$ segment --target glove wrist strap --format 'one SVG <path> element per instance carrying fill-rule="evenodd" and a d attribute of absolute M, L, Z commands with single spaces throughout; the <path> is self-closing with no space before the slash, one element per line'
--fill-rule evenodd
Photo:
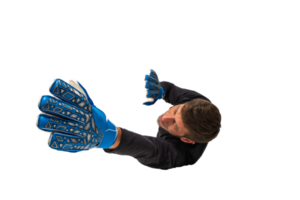
<path fill-rule="evenodd" d="M 165 94 L 164 89 L 161 87 L 159 91 L 159 93 L 157 97 L 160 99 L 164 98 Z"/>
<path fill-rule="evenodd" d="M 96 148 L 105 148 L 103 149 L 111 147 L 115 142 L 117 138 L 118 132 L 117 127 L 109 120 L 107 120 L 107 129 L 105 133 L 105 136 L 98 147 Z"/>

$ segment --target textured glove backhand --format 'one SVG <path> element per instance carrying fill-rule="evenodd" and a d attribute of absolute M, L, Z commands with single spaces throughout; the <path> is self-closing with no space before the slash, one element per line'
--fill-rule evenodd
<path fill-rule="evenodd" d="M 117 127 L 107 119 L 105 113 L 95 106 L 83 86 L 82 87 L 78 81 L 78 90 L 71 85 L 59 79 L 56 79 L 50 88 L 50 92 L 59 99 L 46 95 L 41 98 L 39 105 L 39 110 L 52 115 L 41 114 L 39 115 L 37 125 L 39 129 L 52 132 L 49 139 L 48 144 L 51 148 L 58 150 L 72 152 L 76 152 L 89 149 L 94 147 L 103 148 L 108 148 L 114 144 L 117 136 Z M 84 91 L 84 94 L 81 92 L 79 90 Z"/>
<path fill-rule="evenodd" d="M 162 99 L 164 97 L 165 93 L 160 83 L 157 75 L 155 71 L 151 69 L 149 77 L 147 74 L 145 77 L 146 84 L 145 87 L 147 89 L 147 93 L 146 97 L 149 99 L 142 104 L 147 105 L 153 105 L 158 99 Z"/>

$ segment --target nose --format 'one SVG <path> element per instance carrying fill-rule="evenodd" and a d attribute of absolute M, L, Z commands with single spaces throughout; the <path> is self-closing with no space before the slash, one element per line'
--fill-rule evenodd
<path fill-rule="evenodd" d="M 175 115 L 166 113 L 162 118 L 163 124 L 167 127 L 174 122 L 175 118 L 174 120 L 174 116 Z"/>

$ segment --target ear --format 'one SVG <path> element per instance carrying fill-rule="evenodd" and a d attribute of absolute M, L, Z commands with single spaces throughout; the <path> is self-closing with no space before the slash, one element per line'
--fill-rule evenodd
<path fill-rule="evenodd" d="M 180 138 L 182 142 L 193 144 L 195 144 L 195 142 L 189 139 L 182 137 L 184 138 Z"/>

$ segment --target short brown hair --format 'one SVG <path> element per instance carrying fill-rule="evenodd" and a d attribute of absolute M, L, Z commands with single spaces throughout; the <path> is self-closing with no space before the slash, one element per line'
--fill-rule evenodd
<path fill-rule="evenodd" d="M 206 143 L 216 138 L 220 130 L 221 126 L 221 115 L 218 108 L 210 102 L 202 99 L 194 99 L 184 104 L 184 105 L 181 111 L 181 115 L 184 125 L 188 131 L 188 133 L 185 133 L 185 137 L 197 143 Z"/>

